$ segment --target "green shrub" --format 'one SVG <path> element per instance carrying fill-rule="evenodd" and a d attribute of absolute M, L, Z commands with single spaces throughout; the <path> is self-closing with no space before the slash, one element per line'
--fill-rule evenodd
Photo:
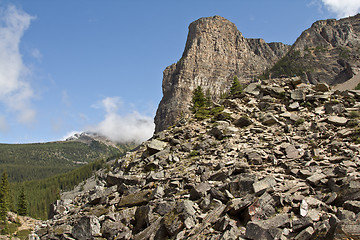
<path fill-rule="evenodd" d="M 295 121 L 295 125 L 298 126 L 304 123 L 305 121 L 305 119 L 301 118 Z"/>
<path fill-rule="evenodd" d="M 196 150 L 192 150 L 189 155 L 191 156 L 189 157 L 194 157 L 200 155 L 200 153 Z"/>
<path fill-rule="evenodd" d="M 273 67 L 265 71 L 259 78 L 262 79 L 269 79 L 271 74 L 272 77 L 276 77 L 287 76 L 287 77 L 296 76 L 302 75 L 305 72 L 311 71 L 311 67 L 304 64 L 300 62 L 301 56 L 300 51 L 294 51 L 290 52 L 282 58 L 277 62 L 275 64 Z"/>
<path fill-rule="evenodd" d="M 230 95 L 231 97 L 235 97 L 239 95 L 243 92 L 243 87 L 240 83 L 237 76 L 234 76 L 233 83 L 232 81 L 232 86 L 230 88 Z"/>
<path fill-rule="evenodd" d="M 360 90 L 360 83 L 356 85 L 358 86 L 355 87 L 355 90 Z"/>
<path fill-rule="evenodd" d="M 206 98 L 202 89 L 201 86 L 199 86 L 193 91 L 192 96 L 191 106 L 190 110 L 194 113 L 195 113 L 201 109 L 209 107 L 208 106 L 208 99 Z"/>

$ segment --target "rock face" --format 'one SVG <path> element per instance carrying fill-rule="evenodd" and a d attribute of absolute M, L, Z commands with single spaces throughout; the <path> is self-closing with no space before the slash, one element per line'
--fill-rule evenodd
<path fill-rule="evenodd" d="M 296 68 L 297 74 L 303 75 L 304 79 L 313 84 L 324 82 L 331 85 L 339 84 L 348 80 L 358 73 L 360 68 L 360 14 L 355 16 L 338 20 L 333 19 L 316 21 L 309 29 L 305 30 L 292 46 L 288 54 L 294 61 L 288 61 L 285 65 Z"/>
<path fill-rule="evenodd" d="M 280 43 L 273 43 L 267 44 L 263 39 L 245 39 L 233 23 L 219 16 L 215 16 L 200 19 L 190 24 L 188 36 L 185 49 L 182 58 L 176 63 L 166 68 L 163 75 L 163 81 L 162 85 L 163 93 L 163 97 L 159 105 L 155 118 L 156 127 L 155 132 L 163 130 L 172 125 L 183 116 L 189 113 L 189 104 L 191 100 L 192 91 L 198 86 L 202 87 L 204 91 L 209 91 L 214 98 L 218 97 L 227 90 L 230 86 L 234 76 L 238 76 L 240 81 L 248 81 L 259 75 L 268 67 L 272 65 L 287 52 L 290 46 Z"/>
<path fill-rule="evenodd" d="M 159 105 L 155 118 L 156 127 L 155 132 L 159 132 L 174 124 L 181 118 L 188 114 L 192 91 L 198 86 L 202 86 L 204 91 L 209 91 L 215 100 L 228 89 L 235 74 L 243 82 L 248 82 L 258 77 L 265 72 L 265 76 L 275 77 L 299 75 L 304 82 L 315 84 L 323 82 L 330 85 L 334 85 L 345 82 L 360 71 L 360 13 L 356 16 L 338 20 L 333 19 L 317 21 L 309 29 L 305 30 L 291 47 L 281 43 L 267 43 L 261 39 L 247 39 L 239 32 L 234 24 L 224 18 L 217 16 L 200 19 L 190 24 L 187 42 L 182 58 L 177 63 L 165 68 L 163 79 L 163 97 Z M 264 69 L 270 69 L 266 73 Z"/>
<path fill-rule="evenodd" d="M 36 233 L 40 239 L 183 239 L 284 239 L 360 239 L 360 140 L 359 136 L 360 122 L 360 91 L 333 91 L 328 88 L 304 84 L 294 85 L 295 80 L 282 78 L 264 81 L 256 85 L 257 91 L 247 91 L 239 98 L 222 100 L 218 103 L 230 117 L 225 121 L 219 121 L 215 115 L 200 121 L 191 116 L 179 125 L 160 132 L 131 152 L 120 158 L 109 162 L 107 167 L 97 172 L 97 185 L 90 189 L 86 189 L 71 200 L 64 200 L 54 202 L 52 219 L 38 225 Z M 301 92 L 304 97 L 298 98 L 293 96 L 293 92 Z M 333 106 L 342 105 L 341 111 L 334 111 Z M 295 103 L 299 103 L 297 108 L 288 108 Z"/>

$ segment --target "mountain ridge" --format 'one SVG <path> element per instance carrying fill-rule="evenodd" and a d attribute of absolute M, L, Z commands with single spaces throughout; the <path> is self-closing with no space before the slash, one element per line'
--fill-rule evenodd
<path fill-rule="evenodd" d="M 162 87 L 163 91 L 163 96 L 159 104 L 154 120 L 156 133 L 174 124 L 182 117 L 189 114 L 189 107 L 191 100 L 191 93 L 197 86 L 201 86 L 205 92 L 209 91 L 214 100 L 219 99 L 222 93 L 227 91 L 235 75 L 244 85 L 259 78 L 275 78 L 283 76 L 290 77 L 296 75 L 301 77 L 303 82 L 314 84 L 322 82 L 332 85 L 347 81 L 359 71 L 360 67 L 360 14 L 352 17 L 338 20 L 333 19 L 317 21 L 308 29 L 303 32 L 292 46 L 279 43 L 267 43 L 261 39 L 246 39 L 233 23 L 220 16 L 216 16 L 198 19 L 190 24 L 185 48 L 181 59 L 164 70 Z"/>

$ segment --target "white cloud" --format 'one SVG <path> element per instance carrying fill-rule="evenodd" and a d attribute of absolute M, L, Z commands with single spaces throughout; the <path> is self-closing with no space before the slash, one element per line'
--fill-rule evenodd
<path fill-rule="evenodd" d="M 95 126 L 88 127 L 87 131 L 95 132 L 105 136 L 109 138 L 114 141 L 121 142 L 133 141 L 140 142 L 144 141 L 150 138 L 154 131 L 154 127 L 153 118 L 148 116 L 144 116 L 136 111 L 134 111 L 125 115 L 120 115 L 117 111 L 123 106 L 123 102 L 117 97 L 108 97 L 104 99 L 99 103 L 95 105 L 97 108 L 102 107 L 106 112 L 103 122 L 102 121 Z"/>
<path fill-rule="evenodd" d="M 360 10 L 360 0 L 322 0 L 323 4 L 327 7 L 329 11 L 336 13 L 338 18 L 347 17 L 354 15 L 356 15 Z"/>
<path fill-rule="evenodd" d="M 3 102 L 8 109 L 17 113 L 17 120 L 22 123 L 28 124 L 33 122 L 35 119 L 36 113 L 30 104 L 30 100 L 34 97 L 34 93 L 29 83 L 26 79 L 30 72 L 23 63 L 19 48 L 20 41 L 24 33 L 28 28 L 33 17 L 11 5 L 7 6 L 9 7 L 0 10 L 0 101 Z"/>

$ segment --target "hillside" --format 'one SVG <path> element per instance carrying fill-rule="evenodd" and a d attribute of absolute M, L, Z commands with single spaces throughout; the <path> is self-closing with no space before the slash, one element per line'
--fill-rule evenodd
<path fill-rule="evenodd" d="M 257 82 L 247 86 L 242 94 L 222 100 L 213 105 L 207 119 L 199 120 L 192 115 L 188 118 L 183 118 L 172 127 L 156 134 L 136 150 L 113 162 L 107 172 L 104 168 L 98 172 L 99 183 L 90 190 L 85 190 L 73 199 L 64 199 L 53 204 L 54 218 L 46 223 L 48 227 L 39 229 L 37 233 L 41 239 L 61 239 L 65 238 L 86 239 L 235 239 L 326 239 L 355 239 L 359 236 L 360 192 L 360 142 L 359 138 L 360 120 L 360 91 L 333 91 L 325 84 L 307 85 L 295 78 Z"/>
<path fill-rule="evenodd" d="M 188 239 L 192 240 L 199 239 L 298 240 L 319 239 L 360 239 L 360 90 L 336 90 L 324 82 L 332 84 L 346 81 L 358 70 L 359 15 L 345 19 L 318 21 L 301 35 L 292 47 L 279 43 L 266 43 L 260 39 L 245 39 L 234 24 L 219 16 L 200 19 L 190 24 L 188 37 L 182 59 L 165 69 L 163 81 L 163 95 L 155 119 L 156 131 L 152 138 L 124 155 L 84 170 L 83 173 L 96 171 L 95 175 L 78 185 L 71 191 L 62 194 L 61 199 L 54 202 L 49 209 L 49 220 L 38 223 L 34 235 L 42 239 Z M 56 176 L 39 184 L 28 183 L 34 188 L 46 189 L 48 182 L 60 183 L 60 188 L 64 189 L 69 176 Z M 52 188 L 53 195 L 59 192 Z M 81 142 L 87 143 L 86 136 Z"/>
<path fill-rule="evenodd" d="M 74 141 L 40 143 L 26 144 L 0 144 L 0 169 L 6 169 L 11 183 L 15 181 L 19 182 L 29 180 L 46 178 L 53 175 L 69 171 L 80 166 L 101 158 L 106 158 L 112 155 L 118 154 L 121 152 L 117 148 L 111 147 L 94 140 L 89 143 L 85 143 Z"/>
<path fill-rule="evenodd" d="M 288 53 L 263 75 L 267 77 L 293 76 L 294 75 L 301 76 L 304 81 L 314 84 L 322 82 L 332 85 L 340 84 L 347 81 L 359 72 L 360 68 L 360 14 L 355 16 L 338 20 L 332 19 L 317 21 L 308 29 L 303 32 L 292 46 Z"/>

